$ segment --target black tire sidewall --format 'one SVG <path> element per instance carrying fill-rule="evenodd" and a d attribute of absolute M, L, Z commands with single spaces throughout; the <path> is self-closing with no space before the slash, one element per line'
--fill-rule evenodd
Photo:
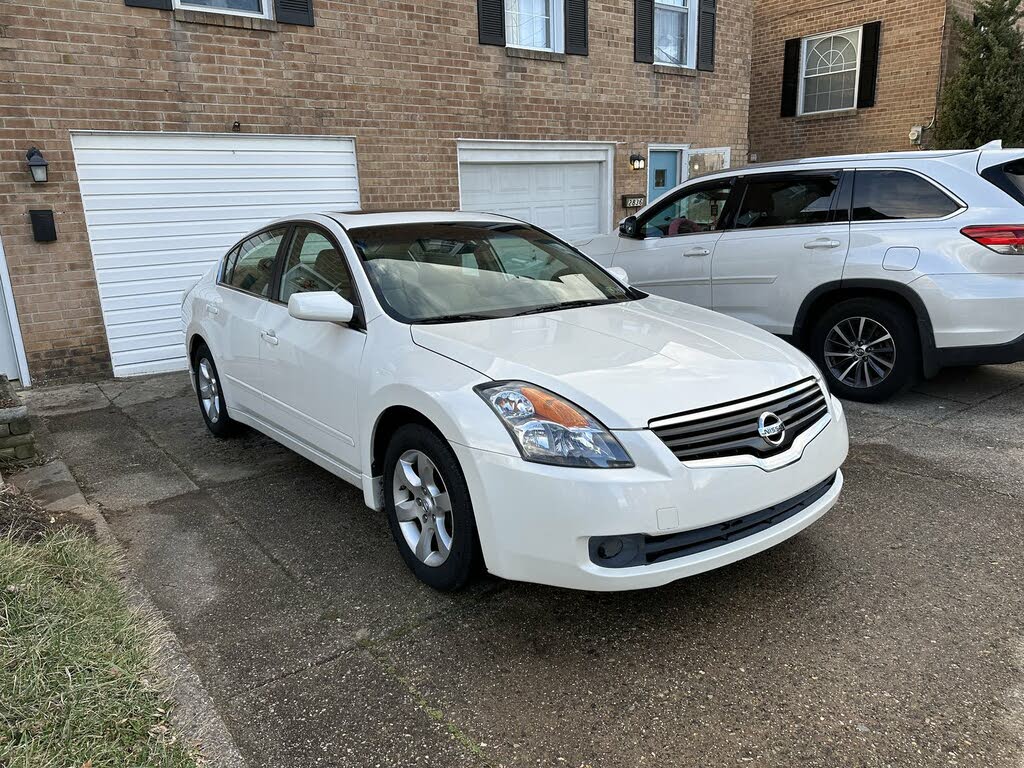
<path fill-rule="evenodd" d="M 384 458 L 383 489 L 385 508 L 392 535 L 406 564 L 421 581 L 440 591 L 453 591 L 462 588 L 472 577 L 480 560 L 479 547 L 474 514 L 468 486 L 457 458 L 447 442 L 433 430 L 416 424 L 400 427 L 391 438 Z M 418 450 L 430 458 L 442 476 L 452 504 L 453 531 L 451 552 L 444 563 L 438 566 L 429 566 L 419 560 L 406 541 L 398 523 L 392 490 L 395 470 L 400 456 L 408 450 Z"/>
<path fill-rule="evenodd" d="M 810 339 L 810 354 L 822 372 L 831 391 L 841 398 L 865 402 L 881 402 L 909 388 L 920 377 L 921 365 L 921 352 L 919 336 L 912 316 L 903 308 L 887 300 L 866 298 L 845 300 L 825 311 L 815 324 Z M 892 335 L 896 350 L 896 361 L 892 372 L 878 385 L 868 388 L 854 388 L 839 381 L 831 371 L 824 359 L 825 340 L 829 332 L 836 324 L 849 317 L 866 317 L 880 323 Z"/>
<path fill-rule="evenodd" d="M 202 417 L 207 427 L 212 434 L 222 438 L 232 436 L 235 431 L 235 424 L 228 414 L 226 403 L 224 399 L 223 390 L 218 369 L 209 348 L 204 344 L 196 349 L 193 359 L 193 381 L 198 403 Z M 200 361 L 206 359 L 218 382 L 218 397 L 220 408 L 220 417 L 216 423 L 210 420 L 203 405 L 199 384 L 199 367 Z"/>

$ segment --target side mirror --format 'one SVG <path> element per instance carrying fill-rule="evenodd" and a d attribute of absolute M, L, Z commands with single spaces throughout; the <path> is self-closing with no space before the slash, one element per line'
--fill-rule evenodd
<path fill-rule="evenodd" d="M 354 306 L 334 291 L 295 292 L 290 296 L 288 304 L 288 311 L 291 316 L 297 319 L 311 321 L 329 322 L 341 324 L 347 324 L 352 321 L 354 314 Z"/>
<path fill-rule="evenodd" d="M 622 221 L 619 226 L 619 234 L 624 237 L 637 238 L 638 228 L 636 216 L 631 215 Z"/>
<path fill-rule="evenodd" d="M 626 270 L 620 267 L 607 267 L 607 272 L 624 285 L 629 286 L 629 281 L 628 274 Z"/>

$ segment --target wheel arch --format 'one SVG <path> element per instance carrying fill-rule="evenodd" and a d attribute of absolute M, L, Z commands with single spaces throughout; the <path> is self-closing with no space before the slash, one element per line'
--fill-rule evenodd
<path fill-rule="evenodd" d="M 921 348 L 923 373 L 927 377 L 932 377 L 939 371 L 939 366 L 931 320 L 926 307 L 915 291 L 905 284 L 885 280 L 855 279 L 828 282 L 819 286 L 806 296 L 799 309 L 792 333 L 793 342 L 806 350 L 815 319 L 829 306 L 844 300 L 856 298 L 875 298 L 889 300 L 905 308 L 916 321 Z"/>

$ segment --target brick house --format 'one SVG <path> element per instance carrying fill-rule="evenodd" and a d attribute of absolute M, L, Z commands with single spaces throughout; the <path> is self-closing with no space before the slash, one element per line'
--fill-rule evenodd
<path fill-rule="evenodd" d="M 747 156 L 751 0 L 435 0 L 419 5 L 388 0 L 370 5 L 352 0 L 27 0 L 0 5 L 0 279 L 6 312 L 0 312 L 0 363 L 8 377 L 41 382 L 184 368 L 178 313 L 183 291 L 243 233 L 272 218 L 308 209 L 456 208 L 504 210 L 572 239 L 611 229 L 626 212 L 622 197 L 647 194 L 648 173 L 634 168 L 630 157 L 674 159 L 673 180 Z M 46 183 L 33 183 L 26 157 L 33 146 L 48 164 Z"/>
<path fill-rule="evenodd" d="M 953 61 L 953 12 L 967 17 L 973 4 L 970 0 L 861 0 L 828 4 L 819 0 L 761 0 L 755 4 L 751 79 L 750 160 L 766 161 L 816 155 L 903 150 L 927 146 L 928 127 L 933 124 L 942 83 Z M 909 135 L 916 128 L 921 129 L 919 138 L 912 140 Z"/>

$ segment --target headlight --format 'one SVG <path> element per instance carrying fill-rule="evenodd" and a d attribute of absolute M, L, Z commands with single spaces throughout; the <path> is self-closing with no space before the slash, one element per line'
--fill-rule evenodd
<path fill-rule="evenodd" d="M 551 392 L 527 383 L 515 381 L 479 386 L 475 389 L 504 423 L 525 460 L 541 463 L 576 467 L 617 468 L 634 466 L 632 460 L 614 436 L 590 414 Z"/>

